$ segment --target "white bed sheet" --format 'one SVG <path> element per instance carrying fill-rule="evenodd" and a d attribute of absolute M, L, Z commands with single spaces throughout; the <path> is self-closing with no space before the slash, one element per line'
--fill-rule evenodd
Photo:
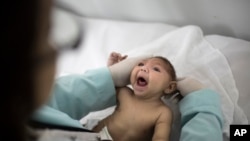
<path fill-rule="evenodd" d="M 110 52 L 115 51 L 131 56 L 135 56 L 143 54 L 147 54 L 160 55 L 168 58 L 173 64 L 176 69 L 178 77 L 185 76 L 191 76 L 201 81 L 208 87 L 220 93 L 223 113 L 225 120 L 224 133 L 228 138 L 229 134 L 229 125 L 237 121 L 245 124 L 248 123 L 246 112 L 242 110 L 238 103 L 239 93 L 233 74 L 227 59 L 220 49 L 217 48 L 213 43 L 215 37 L 208 38 L 204 38 L 202 31 L 198 26 L 193 26 L 193 25 L 181 27 L 159 23 L 143 23 L 127 22 L 85 18 L 80 18 L 84 32 L 83 41 L 78 50 L 61 54 L 58 60 L 58 67 L 57 76 L 67 75 L 73 73 L 83 73 L 87 70 L 107 65 L 106 61 Z M 98 116 L 103 118 L 103 113 Z M 110 114 L 111 111 L 106 114 Z"/>
<path fill-rule="evenodd" d="M 249 88 L 250 82 L 250 42 L 245 40 L 229 37 L 218 35 L 209 35 L 205 36 L 205 38 L 212 46 L 219 49 L 225 56 L 229 64 L 232 71 L 232 73 L 236 83 L 236 86 L 239 92 L 239 96 L 238 103 L 245 113 L 247 117 L 248 121 L 250 121 L 250 109 L 249 111 L 250 105 L 249 101 L 250 99 L 250 86 Z M 232 124 L 242 124 L 242 121 L 234 117 L 234 123 Z"/>

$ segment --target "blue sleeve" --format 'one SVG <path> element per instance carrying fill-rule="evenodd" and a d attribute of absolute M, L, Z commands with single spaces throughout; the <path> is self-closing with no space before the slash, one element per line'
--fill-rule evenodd
<path fill-rule="evenodd" d="M 52 124 L 72 126 L 77 127 L 81 126 L 78 120 L 89 113 L 91 111 L 99 110 L 115 105 L 116 100 L 115 97 L 115 89 L 114 85 L 109 69 L 106 67 L 99 69 L 88 71 L 84 74 L 70 75 L 58 78 L 55 82 L 54 89 L 48 104 L 37 111 L 34 116 L 34 119 L 38 121 L 47 123 Z"/>
<path fill-rule="evenodd" d="M 221 141 L 223 140 L 223 135 L 222 131 L 223 123 L 222 113 L 220 103 L 220 98 L 218 94 L 211 90 L 205 89 L 203 90 L 196 91 L 192 93 L 191 93 L 186 96 L 180 101 L 181 123 L 181 128 L 182 126 L 180 140 L 183 141 Z"/>

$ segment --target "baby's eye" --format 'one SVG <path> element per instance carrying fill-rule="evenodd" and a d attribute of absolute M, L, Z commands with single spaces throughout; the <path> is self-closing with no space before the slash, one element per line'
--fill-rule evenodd
<path fill-rule="evenodd" d="M 137 65 L 140 66 L 144 66 L 144 63 L 141 62 Z"/>
<path fill-rule="evenodd" d="M 160 69 L 157 67 L 153 67 L 153 70 L 159 72 L 160 72 Z"/>

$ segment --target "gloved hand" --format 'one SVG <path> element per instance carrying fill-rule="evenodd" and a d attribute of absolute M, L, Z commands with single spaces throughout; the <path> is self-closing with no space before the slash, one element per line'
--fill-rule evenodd
<path fill-rule="evenodd" d="M 150 54 L 146 54 L 135 57 L 128 57 L 128 58 L 110 66 L 109 65 L 109 69 L 111 73 L 114 84 L 118 87 L 122 87 L 128 85 L 130 82 L 130 74 L 135 65 L 137 65 L 141 60 L 146 59 L 152 57 L 152 55 Z"/>
<path fill-rule="evenodd" d="M 187 95 L 192 92 L 205 88 L 205 86 L 199 81 L 190 77 L 185 77 L 183 78 L 177 79 L 177 88 L 180 92 L 183 97 Z"/>

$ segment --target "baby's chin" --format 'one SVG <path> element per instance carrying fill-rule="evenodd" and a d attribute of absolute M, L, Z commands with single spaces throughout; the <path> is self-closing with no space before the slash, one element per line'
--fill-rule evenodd
<path fill-rule="evenodd" d="M 147 86 L 143 86 L 143 87 L 136 85 L 134 87 L 133 85 L 133 90 L 135 95 L 138 96 L 145 96 L 147 92 Z"/>

